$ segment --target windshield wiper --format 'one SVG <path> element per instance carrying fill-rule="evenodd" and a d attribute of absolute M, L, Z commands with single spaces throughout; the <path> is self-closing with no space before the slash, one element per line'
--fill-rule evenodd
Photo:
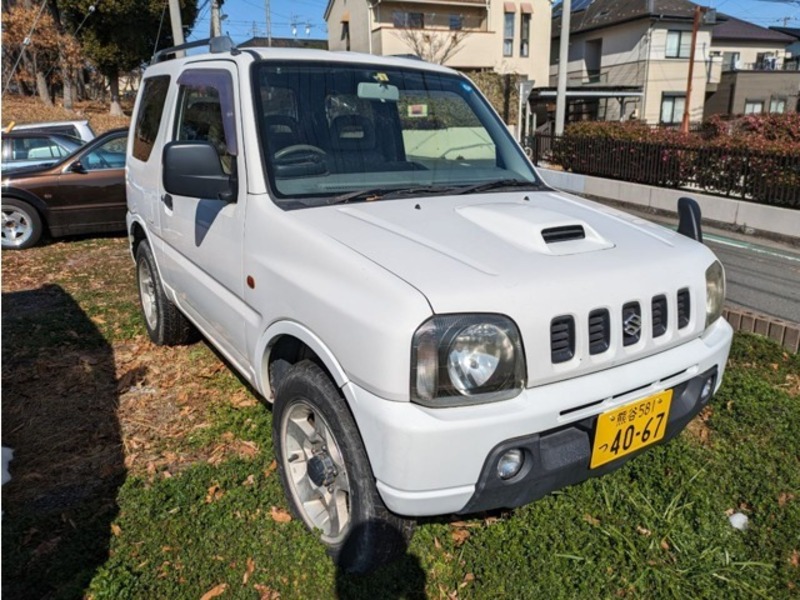
<path fill-rule="evenodd" d="M 328 205 L 343 204 L 353 201 L 376 199 L 383 197 L 383 195 L 392 190 L 388 190 L 384 188 L 369 188 L 346 193 L 330 198 L 327 203 Z"/>
<path fill-rule="evenodd" d="M 452 189 L 451 193 L 455 195 L 461 195 L 481 192 L 504 188 L 510 188 L 519 187 L 531 189 L 541 189 L 542 185 L 538 182 L 534 181 L 527 181 L 515 179 L 501 179 Z"/>

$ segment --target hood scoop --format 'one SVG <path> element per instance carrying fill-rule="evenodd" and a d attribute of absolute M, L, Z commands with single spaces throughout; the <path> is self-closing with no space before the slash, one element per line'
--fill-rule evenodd
<path fill-rule="evenodd" d="M 554 227 L 542 230 L 542 236 L 545 242 L 549 244 L 553 243 L 585 239 L 585 231 L 582 225 L 568 225 L 566 226 Z"/>
<path fill-rule="evenodd" d="M 602 237 L 587 223 L 562 213 L 517 203 L 493 203 L 460 207 L 455 210 L 459 215 L 508 243 L 526 251 L 552 255 L 568 255 L 613 248 L 614 244 Z"/>

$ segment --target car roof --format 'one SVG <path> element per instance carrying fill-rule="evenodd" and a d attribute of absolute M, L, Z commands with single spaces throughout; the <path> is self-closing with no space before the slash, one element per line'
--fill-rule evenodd
<path fill-rule="evenodd" d="M 35 131 L 19 130 L 15 129 L 7 133 L 3 133 L 3 137 L 12 139 L 21 138 L 42 138 L 53 139 L 75 143 L 82 146 L 85 142 L 79 138 L 65 134 L 52 132 L 40 131 Z"/>
<path fill-rule="evenodd" d="M 43 127 L 68 126 L 71 125 L 83 125 L 88 124 L 88 119 L 84 119 L 82 120 L 54 121 L 39 122 L 31 123 L 15 124 L 14 129 L 11 131 L 22 129 L 29 129 Z"/>

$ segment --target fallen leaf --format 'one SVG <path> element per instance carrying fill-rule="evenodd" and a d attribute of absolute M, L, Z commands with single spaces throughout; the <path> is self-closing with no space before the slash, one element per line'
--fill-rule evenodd
<path fill-rule="evenodd" d="M 456 529 L 451 532 L 451 534 L 454 544 L 458 547 L 463 545 L 470 536 L 470 532 L 465 529 Z"/>
<path fill-rule="evenodd" d="M 251 575 L 252 575 L 255 569 L 255 565 L 254 561 L 252 557 L 248 557 L 247 564 L 245 572 L 243 576 L 243 585 L 247 584 Z"/>
<path fill-rule="evenodd" d="M 211 589 L 201 596 L 200 600 L 210 600 L 219 596 L 225 592 L 228 587 L 226 583 L 221 583 Z"/>
<path fill-rule="evenodd" d="M 645 536 L 645 537 L 649 537 L 652 533 L 651 531 L 639 525 L 637 525 L 636 530 L 639 534 Z"/>
<path fill-rule="evenodd" d="M 273 460 L 264 472 L 265 476 L 268 476 L 277 469 L 277 464 L 276 460 Z"/>
<path fill-rule="evenodd" d="M 270 515 L 273 520 L 279 523 L 289 523 L 292 519 L 291 515 L 285 510 L 274 506 L 272 506 L 270 510 Z"/>
<path fill-rule="evenodd" d="M 795 495 L 791 493 L 781 492 L 778 497 L 778 503 L 780 507 L 784 506 L 789 502 L 795 499 Z"/>
<path fill-rule="evenodd" d="M 594 526 L 598 526 L 600 524 L 600 520 L 587 513 L 583 515 L 583 520 L 590 524 Z"/>
<path fill-rule="evenodd" d="M 280 593 L 277 591 L 272 589 L 265 585 L 261 584 L 256 584 L 252 587 L 258 592 L 260 596 L 259 600 L 280 600 Z"/>
<path fill-rule="evenodd" d="M 666 539 L 667 538 L 661 539 L 660 546 L 663 550 L 668 551 L 670 550 L 670 546 Z"/>
<path fill-rule="evenodd" d="M 800 567 L 800 552 L 797 550 L 793 550 L 790 558 L 789 561 L 792 566 L 792 567 L 796 568 Z"/>
<path fill-rule="evenodd" d="M 470 583 L 475 580 L 475 577 L 473 573 L 466 573 L 462 581 L 459 585 L 459 589 L 463 589 L 465 587 Z"/>
<path fill-rule="evenodd" d="M 111 529 L 112 533 L 115 537 L 119 537 L 122 533 L 120 526 L 115 523 L 111 523 Z"/>
<path fill-rule="evenodd" d="M 255 478 L 253 474 L 250 474 L 243 483 L 242 485 L 246 486 L 250 486 L 254 485 L 255 481 Z"/>
<path fill-rule="evenodd" d="M 442 546 L 437 537 L 434 537 L 434 545 L 437 550 L 441 550 L 442 548 Z"/>
<path fill-rule="evenodd" d="M 215 484 L 208 488 L 208 492 L 204 502 L 211 503 L 220 499 L 224 494 L 224 493 L 217 484 Z"/>

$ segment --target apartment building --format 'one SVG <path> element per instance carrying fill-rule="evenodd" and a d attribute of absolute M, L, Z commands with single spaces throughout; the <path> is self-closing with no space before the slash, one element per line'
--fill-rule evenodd
<path fill-rule="evenodd" d="M 345 50 L 385 55 L 416 55 L 415 42 L 429 49 L 445 47 L 457 40 L 456 50 L 440 62 L 464 72 L 490 70 L 502 73 L 515 73 L 545 85 L 548 78 L 550 44 L 551 10 L 550 0 L 490 2 L 486 0 L 329 0 L 324 16 L 328 26 L 328 42 L 330 50 Z"/>
<path fill-rule="evenodd" d="M 568 60 L 568 85 L 572 90 L 571 112 L 573 118 L 616 120 L 637 118 L 653 124 L 676 124 L 681 122 L 686 102 L 686 92 L 695 4 L 686 0 L 577 0 L 573 5 L 570 27 L 570 42 Z M 689 109 L 690 121 L 702 119 L 707 76 L 706 64 L 710 57 L 713 20 L 707 17 L 702 23 L 697 34 L 693 89 Z M 555 85 L 558 72 L 558 48 L 560 39 L 561 15 L 556 13 L 552 27 L 553 45 L 551 52 L 551 86 Z M 613 95 L 619 89 L 630 92 L 628 96 Z M 580 96 L 588 91 L 595 91 L 594 96 Z"/>

